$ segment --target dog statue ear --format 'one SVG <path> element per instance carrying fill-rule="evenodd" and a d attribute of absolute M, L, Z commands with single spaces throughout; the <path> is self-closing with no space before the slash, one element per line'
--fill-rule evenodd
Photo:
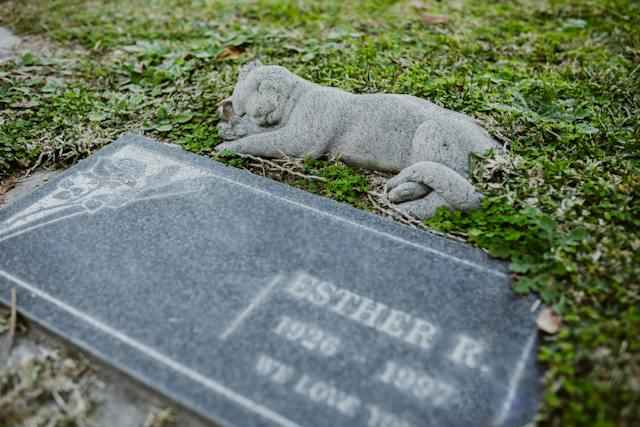
<path fill-rule="evenodd" d="M 267 78 L 260 82 L 258 89 L 258 93 L 264 96 L 271 97 L 281 96 L 286 95 L 287 87 L 286 83 L 280 79 L 272 78 Z"/>
<path fill-rule="evenodd" d="M 277 124 L 282 120 L 283 108 L 285 102 L 288 96 L 288 86 L 286 82 L 280 79 L 274 78 L 267 78 L 260 82 L 257 91 L 260 95 L 261 101 L 265 106 L 270 106 L 270 109 L 265 116 L 265 125 L 272 126 Z"/>
<path fill-rule="evenodd" d="M 239 81 L 244 80 L 250 72 L 254 70 L 256 68 L 263 65 L 258 59 L 256 59 L 242 66 L 239 71 Z"/>

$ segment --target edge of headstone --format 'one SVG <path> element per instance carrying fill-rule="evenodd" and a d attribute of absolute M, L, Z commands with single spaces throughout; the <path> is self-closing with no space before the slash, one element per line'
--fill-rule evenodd
<path fill-rule="evenodd" d="M 0 221 L 25 208 L 34 200 L 47 194 L 53 186 L 75 172 L 77 167 L 87 166 L 96 161 L 95 153 L 109 154 L 130 143 L 134 143 L 160 154 L 170 154 L 176 158 L 202 168 L 227 181 L 234 181 L 238 184 L 259 192 L 269 193 L 286 201 L 361 227 L 368 228 L 374 232 L 387 235 L 412 245 L 421 247 L 437 255 L 458 259 L 461 262 L 490 273 L 500 280 L 510 281 L 509 264 L 491 257 L 479 249 L 425 230 L 419 230 L 397 222 L 328 198 L 307 192 L 268 178 L 256 175 L 248 171 L 225 165 L 210 158 L 187 152 L 178 145 L 160 142 L 135 132 L 126 132 L 118 137 L 115 141 L 102 147 L 92 155 L 82 160 L 51 179 L 47 183 L 8 206 L 0 208 Z"/>
<path fill-rule="evenodd" d="M 333 215 L 345 218 L 351 222 L 362 221 L 374 230 L 401 235 L 405 239 L 411 243 L 422 245 L 435 243 L 450 251 L 462 250 L 466 256 L 471 255 L 476 262 L 490 263 L 495 269 L 496 277 L 509 282 L 508 268 L 505 263 L 492 259 L 478 249 L 468 247 L 461 243 L 427 232 L 415 229 L 396 222 L 330 199 L 300 190 L 270 179 L 256 175 L 244 170 L 227 166 L 214 160 L 187 152 L 178 145 L 159 142 L 134 132 L 127 132 L 96 152 L 110 153 L 129 143 L 135 143 L 157 152 L 173 154 L 181 160 L 194 163 L 206 169 L 214 171 L 227 179 L 236 180 L 246 185 L 254 185 L 262 191 L 275 192 L 280 198 L 292 200 L 297 203 L 306 203 L 317 209 L 328 211 Z M 531 421 L 530 417 L 539 405 L 541 392 L 533 399 L 517 387 L 508 403 L 500 422 L 494 426 L 526 424 Z M 97 160 L 94 155 L 82 160 L 51 179 L 47 183 L 8 206 L 0 207 L 0 221 L 28 206 L 32 201 L 48 193 L 51 187 L 75 172 L 75 167 L 79 165 L 89 165 Z M 117 359 L 65 335 L 61 329 L 53 326 L 45 319 L 21 310 L 25 316 L 64 341 L 119 371 L 126 372 L 125 366 Z M 179 405 L 201 417 L 207 417 L 207 412 L 196 404 L 176 395 L 165 387 L 139 374 L 128 372 L 133 380 L 162 394 Z M 537 334 L 528 358 L 524 361 L 523 376 L 528 377 L 540 378 L 541 369 L 534 355 L 538 340 Z M 226 420 L 218 418 L 218 422 L 231 426 Z M 57 310 L 67 317 L 67 312 Z M 132 349 L 127 349 L 126 353 L 131 353 Z M 536 382 L 541 390 L 540 381 Z M 531 332 L 535 332 L 534 325 Z"/>

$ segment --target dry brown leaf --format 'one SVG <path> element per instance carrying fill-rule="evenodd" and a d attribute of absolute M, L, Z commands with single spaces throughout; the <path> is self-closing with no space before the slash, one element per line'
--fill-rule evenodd
<path fill-rule="evenodd" d="M 240 57 L 247 49 L 243 46 L 227 46 L 216 56 L 216 60 L 221 61 L 229 59 L 236 59 Z"/>
<path fill-rule="evenodd" d="M 536 322 L 539 329 L 547 333 L 552 334 L 557 333 L 562 325 L 562 320 L 559 314 L 558 314 L 551 308 L 544 308 L 538 315 Z"/>
<path fill-rule="evenodd" d="M 421 17 L 422 22 L 427 25 L 439 25 L 448 23 L 449 19 L 448 16 L 442 15 L 436 15 L 422 14 Z"/>
<path fill-rule="evenodd" d="M 10 177 L 2 181 L 0 181 L 0 206 L 4 204 L 6 196 L 6 193 L 15 187 L 17 181 L 15 177 Z"/>

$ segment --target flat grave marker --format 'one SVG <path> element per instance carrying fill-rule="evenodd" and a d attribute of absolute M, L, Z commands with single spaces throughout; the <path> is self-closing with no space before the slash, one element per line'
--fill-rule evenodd
<path fill-rule="evenodd" d="M 539 399 L 538 370 L 535 363 L 536 331 L 531 299 L 514 297 L 505 265 L 468 246 L 391 222 L 365 212 L 137 136 L 125 136 L 0 212 L 0 298 L 7 304 L 11 287 L 18 290 L 18 309 L 28 317 L 91 354 L 222 426 L 351 426 L 388 427 L 521 426 L 532 419 Z"/>

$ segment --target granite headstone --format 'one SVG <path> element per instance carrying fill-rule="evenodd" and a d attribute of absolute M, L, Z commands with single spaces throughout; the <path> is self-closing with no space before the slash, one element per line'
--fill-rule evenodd
<path fill-rule="evenodd" d="M 125 136 L 0 212 L 0 297 L 6 304 L 11 288 L 17 288 L 19 309 L 26 316 L 102 360 L 222 426 L 352 426 L 389 427 L 520 426 L 532 419 L 539 399 L 538 372 L 535 361 L 536 333 L 531 299 L 514 297 L 505 266 L 462 244 L 406 227 L 336 202 L 137 136 Z"/>

